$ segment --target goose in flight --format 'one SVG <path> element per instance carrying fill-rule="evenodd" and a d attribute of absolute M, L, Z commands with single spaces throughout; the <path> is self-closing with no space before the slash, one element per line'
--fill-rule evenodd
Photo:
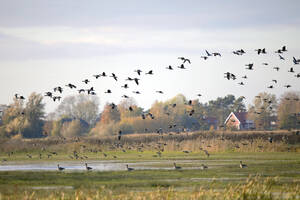
<path fill-rule="evenodd" d="M 60 94 L 61 93 L 63 92 L 63 88 L 59 86 L 57 87 L 56 87 L 53 89 L 55 93 L 57 90 Z"/>
<path fill-rule="evenodd" d="M 221 58 L 221 54 L 217 52 L 212 53 L 213 56 L 220 56 Z"/>
<path fill-rule="evenodd" d="M 285 60 L 285 58 L 279 54 L 278 53 L 280 60 Z"/>
<path fill-rule="evenodd" d="M 179 60 L 180 58 L 183 62 L 183 65 L 185 62 L 189 62 L 187 63 L 191 64 L 190 59 L 189 59 L 182 57 L 178 57 Z"/>
<path fill-rule="evenodd" d="M 171 70 L 173 70 L 172 66 L 170 64 L 167 68 L 166 66 L 166 69 Z"/>
<path fill-rule="evenodd" d="M 19 94 L 16 94 L 14 95 L 16 99 L 19 99 L 24 100 L 26 98 L 23 96 L 19 96 Z"/>
<path fill-rule="evenodd" d="M 109 94 L 113 92 L 109 89 L 106 91 L 104 92 L 107 93 Z"/>
<path fill-rule="evenodd" d="M 151 70 L 146 73 L 144 74 L 149 75 L 153 75 L 153 70 Z"/>
<path fill-rule="evenodd" d="M 111 108 L 112 109 L 113 109 L 117 106 L 113 103 L 110 104 Z"/>
<path fill-rule="evenodd" d="M 292 86 L 288 84 L 289 85 L 284 85 L 284 87 L 289 88 Z"/>
<path fill-rule="evenodd" d="M 261 54 L 266 54 L 267 53 L 265 48 L 261 49 L 255 49 L 256 52 L 257 50 L 258 55 Z"/>
<path fill-rule="evenodd" d="M 102 75 L 100 74 L 95 74 L 97 75 L 92 75 L 97 79 Z"/>
<path fill-rule="evenodd" d="M 229 81 L 231 77 L 231 73 L 229 72 L 225 72 L 227 73 L 223 73 L 225 74 L 225 79 L 226 77 Z"/>
<path fill-rule="evenodd" d="M 129 77 L 124 81 L 131 81 L 135 79 Z"/>
<path fill-rule="evenodd" d="M 124 84 L 124 86 L 120 86 L 126 89 L 129 88 L 128 85 L 129 84 Z"/>
<path fill-rule="evenodd" d="M 182 65 L 178 66 L 179 69 L 186 69 L 184 66 L 184 64 L 180 64 Z"/>
<path fill-rule="evenodd" d="M 117 81 L 117 76 L 113 73 L 112 74 L 110 77 L 115 78 L 113 79 Z"/>
<path fill-rule="evenodd" d="M 91 88 L 86 90 L 88 93 L 89 94 L 93 93 L 94 92 L 94 88 L 92 86 Z"/>
<path fill-rule="evenodd" d="M 238 55 L 242 55 L 246 53 L 243 49 L 239 49 L 241 50 L 236 50 L 232 52 L 233 54 Z"/>
<path fill-rule="evenodd" d="M 70 89 L 75 88 L 76 88 L 76 86 L 70 83 L 65 86 L 69 87 Z"/>
<path fill-rule="evenodd" d="M 300 59 L 295 59 L 297 58 L 293 57 L 293 63 L 296 65 L 300 63 Z"/>
<path fill-rule="evenodd" d="M 133 79 L 138 86 L 139 84 L 139 80 L 141 79 L 135 78 Z"/>
<path fill-rule="evenodd" d="M 88 84 L 90 81 L 87 79 L 86 79 L 81 82 L 84 82 L 86 84 Z"/>
<path fill-rule="evenodd" d="M 60 101 L 61 97 L 62 96 L 54 96 L 52 97 L 54 102 L 57 100 Z"/>
<path fill-rule="evenodd" d="M 212 54 L 210 53 L 206 50 L 205 49 L 207 56 L 212 56 Z"/>
<path fill-rule="evenodd" d="M 252 70 L 253 70 L 253 67 L 254 63 L 251 63 L 244 65 L 248 67 L 245 69 Z"/>
<path fill-rule="evenodd" d="M 286 46 L 283 46 L 281 50 L 282 52 L 286 52 L 287 50 Z"/>
<path fill-rule="evenodd" d="M 130 105 L 128 109 L 128 110 L 132 112 L 133 110 L 133 109 Z"/>
<path fill-rule="evenodd" d="M 138 69 L 133 72 L 137 72 L 138 75 L 141 75 L 142 70 Z"/>
<path fill-rule="evenodd" d="M 78 91 L 80 95 L 81 92 L 85 92 L 85 89 L 79 89 Z"/>
<path fill-rule="evenodd" d="M 237 79 L 236 78 L 236 76 L 235 75 L 231 73 L 230 75 L 233 80 Z"/>
<path fill-rule="evenodd" d="M 289 72 L 294 73 L 295 72 L 292 66 L 288 71 Z"/>
<path fill-rule="evenodd" d="M 45 96 L 52 97 L 52 93 L 50 92 L 46 92 Z"/>

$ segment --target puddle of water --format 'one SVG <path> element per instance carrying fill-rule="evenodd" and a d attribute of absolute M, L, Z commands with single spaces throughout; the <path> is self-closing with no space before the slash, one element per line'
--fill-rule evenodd
<path fill-rule="evenodd" d="M 23 164 L 17 163 L 19 164 L 12 163 L 8 163 L 4 165 L 0 165 L 0 171 L 56 171 L 58 170 L 57 165 L 58 164 L 53 162 L 51 163 L 29 163 Z M 90 161 L 89 163 L 88 161 L 88 166 L 97 171 L 117 171 L 126 170 L 126 165 L 127 164 L 118 162 L 112 161 L 113 162 L 101 161 Z M 84 162 L 76 162 L 72 161 L 74 162 L 61 162 L 59 163 L 60 167 L 66 168 L 64 169 L 66 170 L 70 170 L 74 171 L 78 170 L 81 171 L 86 170 L 86 168 L 84 164 Z"/>
<path fill-rule="evenodd" d="M 74 189 L 74 187 L 72 186 L 39 186 L 35 187 L 31 187 L 32 189 L 41 190 L 42 189 L 49 190 L 64 189 Z"/>
<path fill-rule="evenodd" d="M 126 163 L 118 161 L 113 160 L 109 161 L 88 161 L 88 166 L 92 168 L 94 171 L 119 171 L 126 170 L 126 164 L 135 169 L 136 170 L 170 170 L 174 169 L 173 162 L 179 163 L 179 165 L 184 163 L 187 164 L 193 164 L 204 163 L 199 161 L 186 161 L 188 160 L 182 161 L 168 161 L 170 160 L 164 161 L 146 161 L 130 163 L 130 162 Z M 0 171 L 53 171 L 57 170 L 57 163 L 53 162 L 36 162 L 28 163 L 24 164 L 20 162 L 7 162 L 7 163 L 0 165 Z M 74 171 L 79 170 L 86 170 L 84 162 L 77 161 L 79 162 L 73 161 L 66 161 L 64 162 L 59 162 L 60 167 L 62 167 L 69 171 L 70 170 Z M 185 167 L 182 169 L 200 169 L 200 167 Z"/>
<path fill-rule="evenodd" d="M 229 177 L 231 178 L 227 177 L 224 177 L 220 178 L 191 178 L 192 181 L 236 181 L 245 180 L 248 178 L 235 178 Z"/>

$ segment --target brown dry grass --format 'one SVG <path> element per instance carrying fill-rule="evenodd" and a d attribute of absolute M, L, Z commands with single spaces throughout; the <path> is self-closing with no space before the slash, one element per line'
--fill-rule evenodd
<path fill-rule="evenodd" d="M 47 148 L 47 150 L 64 151 L 72 151 L 75 149 L 80 149 L 80 146 L 85 145 L 92 149 L 113 150 L 118 150 L 121 144 L 122 148 L 129 149 L 138 149 L 139 147 L 145 150 L 153 150 L 155 151 L 164 149 L 166 151 L 182 151 L 184 150 L 196 152 L 207 150 L 210 152 L 224 152 L 228 151 L 241 152 L 265 152 L 300 151 L 298 145 L 300 142 L 300 134 L 296 135 L 297 130 L 291 131 L 279 130 L 277 131 L 208 131 L 179 133 L 157 134 L 138 134 L 124 135 L 120 141 L 118 141 L 116 136 L 99 138 L 95 137 L 85 137 L 68 139 L 62 138 L 56 138 L 26 139 L 6 139 L 0 140 L 0 151 L 5 152 L 17 151 L 21 152 L 34 151 L 40 151 Z M 272 137 L 273 141 L 271 144 L 267 138 Z"/>

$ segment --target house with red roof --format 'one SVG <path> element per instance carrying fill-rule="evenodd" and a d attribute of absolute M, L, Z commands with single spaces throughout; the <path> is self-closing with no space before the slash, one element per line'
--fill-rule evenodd
<path fill-rule="evenodd" d="M 248 119 L 248 113 L 246 112 L 231 112 L 225 121 L 224 124 L 226 128 L 232 128 L 238 130 L 247 130 L 252 129 L 256 126 L 254 126 L 254 121 Z"/>

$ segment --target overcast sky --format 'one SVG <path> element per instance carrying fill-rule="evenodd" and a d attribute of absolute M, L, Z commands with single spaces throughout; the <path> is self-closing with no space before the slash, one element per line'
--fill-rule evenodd
<path fill-rule="evenodd" d="M 72 83 L 82 88 L 94 87 L 100 99 L 101 109 L 107 101 L 118 103 L 124 94 L 135 98 L 139 106 L 148 109 L 155 100 L 166 100 L 180 93 L 185 95 L 188 99 L 196 99 L 199 92 L 204 96 L 199 98 L 202 103 L 229 94 L 246 97 L 246 104 L 251 103 L 255 95 L 263 91 L 275 93 L 278 97 L 286 91 L 300 90 L 300 79 L 294 76 L 300 72 L 300 65 L 294 65 L 292 61 L 293 55 L 300 60 L 300 0 L 283 1 L 273 0 L 263 1 L 259 0 L 243 1 L 234 0 L 220 1 L 204 1 L 200 0 L 190 1 L 153 1 L 132 0 L 107 1 L 35 0 L 0 0 L 0 72 L 1 88 L 0 104 L 10 104 L 16 92 L 26 97 L 32 92 L 44 93 L 56 87 Z M 128 77 L 139 77 L 134 71 L 136 68 L 145 71 L 153 70 L 154 76 L 142 74 L 139 86 L 124 80 Z M 110 77 L 95 79 L 92 75 L 102 73 L 115 73 L 119 78 L 118 83 Z M 206 54 L 205 50 L 222 53 L 222 57 L 209 57 L 208 61 L 199 58 Z M 179 55 L 190 59 L 192 63 L 186 65 L 186 71 L 177 68 L 181 63 Z M 284 45 L 288 46 L 288 51 L 281 55 L 286 59 L 281 61 L 278 55 L 273 52 Z M 53 111 L 58 104 L 45 97 L 47 112 Z M 224 74 L 227 70 L 238 76 L 236 81 L 224 79 Z M 242 47 L 247 53 L 242 56 L 236 56 L 231 52 Z M 253 49 L 266 48 L 267 55 L 258 55 Z M 66 88 L 62 97 L 78 92 Z M 245 69 L 247 63 L 254 63 L 254 70 L 250 71 Z M 87 86 L 81 81 L 87 78 L 92 80 Z M 171 72 L 165 68 L 170 65 L 177 69 Z M 120 88 L 124 83 L 129 83 L 129 89 Z M 106 89 L 111 89 L 113 94 L 105 94 Z M 141 91 L 140 96 L 131 92 L 136 90 Z M 290 67 L 294 67 L 295 73 L 288 72 Z M 287 84 L 293 85 L 290 89 L 283 88 Z M 164 94 L 155 93 L 156 90 L 162 90 Z M 246 84 L 243 86 L 238 85 L 242 80 Z M 278 73 L 273 67 L 281 67 Z M 269 85 L 274 85 L 274 89 L 267 89 Z M 277 79 L 278 83 L 274 84 L 271 79 Z M 241 79 L 245 74 L 249 79 Z M 264 61 L 270 65 L 264 66 Z"/>

